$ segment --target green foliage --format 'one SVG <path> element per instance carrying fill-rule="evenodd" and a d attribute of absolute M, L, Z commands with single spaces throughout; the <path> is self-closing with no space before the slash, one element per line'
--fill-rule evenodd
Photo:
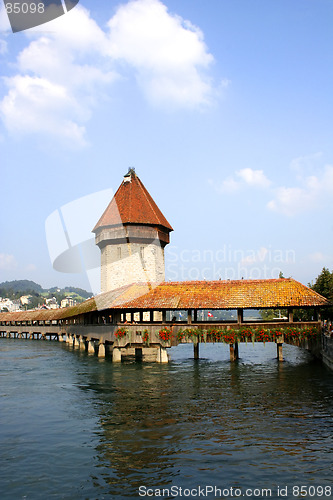
<path fill-rule="evenodd" d="M 43 298 L 39 295 L 38 294 L 36 295 L 31 297 L 30 300 L 29 304 L 27 305 L 27 309 L 32 309 L 36 308 L 40 305 L 44 303 Z"/>
<path fill-rule="evenodd" d="M 316 292 L 330 300 L 333 304 L 333 271 L 330 273 L 329 269 L 324 267 L 321 272 L 318 276 L 314 284 L 308 285 Z M 333 307 L 329 307 L 322 310 L 322 315 L 323 319 L 333 319 Z"/>
<path fill-rule="evenodd" d="M 149 346 L 150 342 L 149 330 L 145 329 L 142 334 L 142 342 L 148 346 Z"/>
<path fill-rule="evenodd" d="M 26 294 L 34 292 L 41 293 L 42 293 L 43 289 L 42 289 L 41 285 L 29 280 L 15 280 L 13 281 L 8 281 L 1 283 L 0 284 L 0 295 L 3 296 L 1 294 L 3 290 L 7 291 L 9 293 L 27 292 Z"/>
<path fill-rule="evenodd" d="M 314 283 L 309 283 L 308 286 L 313 290 L 333 302 L 333 272 L 330 272 L 329 269 L 324 267 L 321 272 L 316 279 Z M 294 321 L 311 321 L 315 316 L 314 310 L 310 308 L 305 309 L 301 308 L 294 310 Z M 323 319 L 333 319 L 333 307 L 326 307 L 321 309 L 321 315 Z"/>
<path fill-rule="evenodd" d="M 288 317 L 288 311 L 285 309 L 261 309 L 260 311 L 260 315 L 263 321 L 271 321 L 277 318 L 286 317 Z"/>
<path fill-rule="evenodd" d="M 119 339 L 125 337 L 127 335 L 128 331 L 129 330 L 126 330 L 123 326 L 122 328 L 118 328 L 118 330 L 114 333 L 115 337 Z"/>
<path fill-rule="evenodd" d="M 310 285 L 313 290 L 325 297 L 331 300 L 333 299 L 333 272 L 330 272 L 329 269 L 324 267 L 321 272 L 318 276 L 314 284 Z"/>
<path fill-rule="evenodd" d="M 65 287 L 64 289 L 60 289 L 57 287 L 53 287 L 49 289 L 44 289 L 38 284 L 29 280 L 15 280 L 13 281 L 7 281 L 0 284 L 0 297 L 7 298 L 11 300 L 18 299 L 23 295 L 29 295 L 31 296 L 29 304 L 25 307 L 28 309 L 33 309 L 44 303 L 46 298 L 47 299 L 54 297 L 56 298 L 58 304 L 60 305 L 62 299 L 70 296 L 78 302 L 82 302 L 92 295 L 85 290 L 75 287 Z"/>
<path fill-rule="evenodd" d="M 86 291 L 86 290 L 80 288 L 74 287 L 69 286 L 62 289 L 61 288 L 61 293 L 65 296 L 76 296 L 81 297 L 85 299 L 91 297 L 91 293 Z M 48 290 L 51 295 L 52 293 L 52 296 L 55 296 L 56 292 L 57 294 L 59 289 L 58 287 L 53 287 Z"/>

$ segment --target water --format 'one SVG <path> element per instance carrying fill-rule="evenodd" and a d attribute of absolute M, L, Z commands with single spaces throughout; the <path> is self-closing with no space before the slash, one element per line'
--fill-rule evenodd
<path fill-rule="evenodd" d="M 239 363 L 230 364 L 228 345 L 201 345 L 199 362 L 193 361 L 193 347 L 185 345 L 171 349 L 171 363 L 167 365 L 130 363 L 112 364 L 109 359 L 102 360 L 54 342 L 0 339 L 0 485 L 1 499 L 48 499 L 89 500 L 161 497 L 168 498 L 227 498 L 240 495 L 252 498 L 296 498 L 298 491 L 294 486 L 306 486 L 309 498 L 328 498 L 332 487 L 333 374 L 304 351 L 292 346 L 284 346 L 285 361 L 280 364 L 276 361 L 276 347 L 272 344 L 241 344 Z M 217 487 L 222 491 L 199 490 L 207 486 Z M 320 486 L 327 487 L 321 496 Z"/>

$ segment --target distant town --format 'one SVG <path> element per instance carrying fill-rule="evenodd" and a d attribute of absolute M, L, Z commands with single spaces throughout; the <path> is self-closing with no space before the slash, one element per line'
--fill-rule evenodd
<path fill-rule="evenodd" d="M 53 287 L 49 289 L 44 289 L 38 284 L 29 280 L 16 280 L 0 283 L 0 312 L 13 312 L 22 310 L 37 309 L 53 309 L 64 308 L 72 306 L 82 302 L 91 296 L 91 293 L 79 288 L 71 287 L 66 287 L 62 289 L 58 287 Z"/>

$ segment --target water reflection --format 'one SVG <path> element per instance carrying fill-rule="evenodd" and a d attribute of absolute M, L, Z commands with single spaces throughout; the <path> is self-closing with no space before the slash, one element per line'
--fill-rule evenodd
<path fill-rule="evenodd" d="M 323 383 L 327 373 L 309 358 L 291 348 L 292 362 L 278 363 L 273 357 L 266 363 L 216 361 L 207 359 L 196 362 L 186 355 L 167 366 L 136 364 L 123 364 L 116 367 L 110 363 L 93 373 L 90 387 L 99 395 L 99 410 L 101 430 L 98 452 L 99 487 L 105 488 L 110 496 L 137 497 L 139 485 L 158 487 L 176 485 L 189 488 L 197 485 L 226 483 L 230 486 L 263 487 L 294 482 L 305 474 L 308 481 L 316 480 L 320 471 L 321 481 L 330 479 L 327 470 L 327 452 L 332 451 L 329 430 L 331 424 L 332 404 L 327 392 L 332 390 L 332 384 Z M 314 417 L 320 422 L 320 427 L 314 428 Z"/>
<path fill-rule="evenodd" d="M 285 362 L 277 363 L 275 345 L 241 345 L 239 362 L 230 364 L 228 347 L 221 345 L 200 346 L 201 360 L 193 361 L 193 346 L 183 346 L 171 351 L 172 361 L 169 365 L 126 363 L 117 364 L 53 343 L 3 339 L 0 343 L 1 383 L 0 441 L 3 449 L 0 458 L 0 482 L 1 500 L 26 497 L 35 499 L 58 498 L 69 500 L 120 500 L 124 498 L 138 498 L 139 485 L 159 488 L 174 485 L 185 488 L 209 485 L 225 488 L 273 488 L 296 484 L 331 485 L 333 374 L 316 362 L 304 351 L 292 346 L 285 347 Z"/>

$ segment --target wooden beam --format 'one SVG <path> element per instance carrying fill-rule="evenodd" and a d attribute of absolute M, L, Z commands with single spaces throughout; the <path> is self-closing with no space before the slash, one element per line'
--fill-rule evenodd
<path fill-rule="evenodd" d="M 282 348 L 283 344 L 282 343 L 278 343 L 276 344 L 277 346 L 277 358 L 279 362 L 282 362 L 283 360 L 283 346 Z"/>
<path fill-rule="evenodd" d="M 239 358 L 239 345 L 236 341 L 234 348 L 235 360 L 238 360 Z"/>
<path fill-rule="evenodd" d="M 242 324 L 243 322 L 243 310 L 244 309 L 241 308 L 237 309 L 237 320 L 238 324 Z"/>
<path fill-rule="evenodd" d="M 291 323 L 293 322 L 293 310 L 292 308 L 288 308 L 288 322 Z"/>
<path fill-rule="evenodd" d="M 229 346 L 230 352 L 230 361 L 233 362 L 236 360 L 235 353 L 235 351 L 234 344 L 230 344 Z"/>

